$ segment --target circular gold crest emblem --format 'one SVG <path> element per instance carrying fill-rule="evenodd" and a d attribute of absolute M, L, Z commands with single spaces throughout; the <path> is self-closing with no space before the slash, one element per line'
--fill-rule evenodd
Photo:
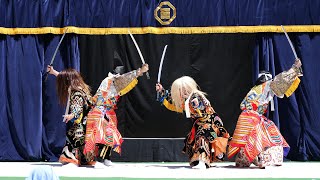
<path fill-rule="evenodd" d="M 176 17 L 176 8 L 168 1 L 163 1 L 165 2 L 161 2 L 158 7 L 154 10 L 154 16 L 157 21 L 162 25 L 169 25 Z"/>

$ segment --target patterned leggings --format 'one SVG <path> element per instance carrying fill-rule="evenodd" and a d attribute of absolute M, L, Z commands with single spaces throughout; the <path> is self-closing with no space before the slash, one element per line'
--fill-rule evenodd
<path fill-rule="evenodd" d="M 254 159 L 252 163 L 260 168 L 264 168 L 267 166 L 281 166 L 283 162 L 283 147 L 281 146 L 273 146 L 262 152 Z M 236 165 L 238 167 L 249 167 L 251 164 L 248 159 L 244 152 L 243 148 L 241 148 L 235 159 Z"/>
<path fill-rule="evenodd" d="M 96 146 L 98 146 L 98 150 L 97 159 L 99 162 L 103 162 L 105 159 L 110 160 L 111 153 L 112 147 L 110 146 L 105 145 L 101 144 L 97 144 Z"/>

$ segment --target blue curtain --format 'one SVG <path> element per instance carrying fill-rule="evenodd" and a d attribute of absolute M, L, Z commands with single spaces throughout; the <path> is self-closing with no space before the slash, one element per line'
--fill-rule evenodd
<path fill-rule="evenodd" d="M 44 81 L 43 76 L 47 66 L 50 62 L 52 56 L 61 36 L 47 35 L 24 35 L 10 36 L 2 35 L 0 39 L 0 82 L 1 86 L 0 91 L 0 153 L 0 160 L 27 160 L 31 161 L 46 160 L 55 161 L 57 156 L 60 152 L 65 140 L 65 126 L 62 122 L 63 107 L 58 105 L 55 90 L 55 77 L 49 77 L 47 81 Z M 58 51 L 54 65 L 57 70 L 60 70 L 69 67 L 79 68 L 79 54 L 76 36 L 67 35 L 61 45 L 61 51 Z"/>
<path fill-rule="evenodd" d="M 301 82 L 298 88 L 294 94 L 288 98 L 278 99 L 280 98 L 274 98 L 277 100 L 275 104 L 277 108 L 272 118 L 280 128 L 280 130 L 291 147 L 288 158 L 292 160 L 300 160 L 304 161 L 309 160 L 320 160 L 320 105 L 318 102 L 318 98 L 320 94 L 320 61 L 316 60 L 320 57 L 320 35 L 317 33 L 302 34 L 294 33 L 289 35 L 304 66 L 302 66 L 304 74 L 301 78 Z M 258 34 L 253 60 L 254 66 L 253 80 L 257 78 L 257 73 L 261 70 L 269 70 L 274 75 L 290 68 L 293 63 L 295 58 L 286 38 L 283 34 Z"/>
<path fill-rule="evenodd" d="M 66 26 L 87 27 L 157 27 L 162 26 L 154 17 L 154 11 L 158 5 L 163 1 L 159 0 L 35 0 L 0 0 L 0 27 L 18 27 L 22 28 L 33 27 L 62 27 Z M 201 0 L 201 4 L 198 0 L 168 0 L 176 9 L 176 18 L 169 26 L 177 27 L 208 26 L 219 26 L 274 25 L 303 25 L 320 24 L 320 17 L 318 11 L 320 7 L 320 1 L 308 0 L 254 0 L 227 0 Z"/>

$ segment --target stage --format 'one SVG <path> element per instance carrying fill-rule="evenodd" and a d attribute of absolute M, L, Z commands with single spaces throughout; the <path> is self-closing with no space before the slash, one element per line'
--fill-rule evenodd
<path fill-rule="evenodd" d="M 235 168 L 233 163 L 230 162 L 216 163 L 216 166 L 205 170 L 191 169 L 188 165 L 188 163 L 170 162 L 162 163 L 135 163 L 115 162 L 113 166 L 102 169 L 95 169 L 91 167 L 64 167 L 59 163 L 29 162 L 0 162 L 0 179 L 17 180 L 21 180 L 28 176 L 31 170 L 39 166 L 51 166 L 56 174 L 63 180 L 88 179 L 88 180 L 101 179 L 142 179 L 146 180 L 155 179 L 164 179 L 168 180 L 173 179 L 187 179 L 191 180 L 202 179 L 217 179 L 221 180 L 226 179 L 311 179 L 320 179 L 320 162 L 285 162 L 281 167 L 268 167 L 265 169 L 260 169 L 253 166 L 249 168 L 243 169 Z"/>

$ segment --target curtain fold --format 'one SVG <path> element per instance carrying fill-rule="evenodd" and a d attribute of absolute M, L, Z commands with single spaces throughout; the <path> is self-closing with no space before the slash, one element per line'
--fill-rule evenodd
<path fill-rule="evenodd" d="M 320 160 L 320 112 L 319 114 L 320 105 L 317 98 L 320 94 L 320 73 L 318 69 L 320 68 L 320 62 L 317 60 L 320 54 L 320 48 L 318 44 L 320 43 L 320 38 L 319 34 L 291 33 L 290 37 L 301 60 L 304 73 L 303 77 L 300 78 L 301 82 L 298 88 L 294 94 L 288 98 L 274 98 L 279 102 L 274 104 L 276 105 L 276 110 L 272 117 L 270 117 L 280 128 L 281 132 L 291 147 L 288 158 L 292 160 L 298 160 L 302 161 L 311 160 Z M 254 54 L 254 71 L 253 79 L 257 79 L 257 74 L 259 70 L 268 70 L 274 75 L 290 68 L 293 63 L 295 58 L 287 40 L 283 34 L 269 34 L 265 33 L 258 36 L 258 37 Z"/>
<path fill-rule="evenodd" d="M 43 76 L 47 66 L 50 62 L 53 53 L 59 41 L 61 36 L 49 35 L 24 35 L 10 36 L 2 35 L 0 38 L 0 60 L 1 64 L 0 69 L 0 85 L 1 83 L 0 94 L 1 98 L 0 103 L 2 105 L 0 109 L 0 161 L 9 160 L 14 161 L 19 160 L 36 161 L 44 159 L 47 160 L 56 160 L 57 154 L 60 154 L 65 138 L 65 126 L 62 120 L 63 107 L 58 105 L 55 90 L 55 78 L 50 76 L 45 82 Z M 55 68 L 59 70 L 69 67 L 74 67 L 79 69 L 79 56 L 77 36 L 67 35 L 60 47 L 62 51 L 58 51 L 54 64 Z"/>

